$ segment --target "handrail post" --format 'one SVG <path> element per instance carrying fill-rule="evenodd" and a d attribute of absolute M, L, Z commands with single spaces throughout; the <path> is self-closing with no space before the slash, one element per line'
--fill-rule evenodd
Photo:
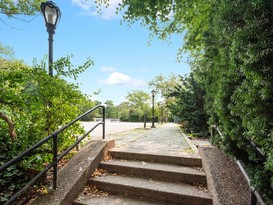
<path fill-rule="evenodd" d="M 257 198 L 254 193 L 254 190 L 251 190 L 251 192 L 250 196 L 251 194 L 250 199 L 250 205 L 256 205 L 257 203 Z"/>
<path fill-rule="evenodd" d="M 215 134 L 214 131 L 215 128 L 214 125 L 211 125 L 211 138 L 214 137 Z"/>
<path fill-rule="evenodd" d="M 102 129 L 103 135 L 103 139 L 105 139 L 105 106 L 102 106 L 103 110 L 103 131 Z"/>
<path fill-rule="evenodd" d="M 53 190 L 56 190 L 57 186 L 57 176 L 58 162 L 58 158 L 57 160 L 58 154 L 58 136 L 57 134 L 53 134 Z"/>
<path fill-rule="evenodd" d="M 144 128 L 146 128 L 146 114 L 144 114 Z"/>

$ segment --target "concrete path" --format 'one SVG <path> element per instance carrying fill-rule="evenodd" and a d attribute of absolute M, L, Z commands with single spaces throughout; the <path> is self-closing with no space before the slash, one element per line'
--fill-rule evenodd
<path fill-rule="evenodd" d="M 196 148 L 187 137 L 185 134 L 183 134 L 178 125 L 171 123 L 161 125 L 157 125 L 157 128 L 152 128 L 154 129 L 149 128 L 143 129 L 145 128 L 140 128 L 119 133 L 106 136 L 107 139 L 115 139 L 116 145 L 114 149 L 118 151 L 132 152 L 145 153 L 165 155 L 172 156 L 195 156 L 195 157 L 199 156 Z"/>
<path fill-rule="evenodd" d="M 182 200 L 184 204 L 199 204 L 205 205 L 212 204 L 211 199 L 205 187 L 195 186 L 197 184 L 206 184 L 205 173 L 201 170 L 202 165 L 201 160 L 196 148 L 193 150 L 194 145 L 190 141 L 186 135 L 182 132 L 177 124 L 170 123 L 156 126 L 156 128 L 148 128 L 144 129 L 143 127 L 107 135 L 106 139 L 110 140 L 115 140 L 115 147 L 109 150 L 108 161 L 101 162 L 99 168 L 106 171 L 105 173 L 90 179 L 89 184 L 96 187 L 102 193 L 106 193 L 106 195 L 96 195 L 89 186 L 90 193 L 83 194 L 77 199 L 75 204 L 83 205 L 86 204 L 122 204 L 126 205 L 145 204 L 181 204 Z M 145 201 L 148 199 L 158 200 L 162 202 L 155 202 Z M 137 197 L 132 199 L 130 195 L 134 195 Z M 203 179 L 200 181 L 192 181 L 192 180 Z M 140 197 L 143 201 L 138 201 Z M 113 195 L 114 193 L 119 195 Z"/>
<path fill-rule="evenodd" d="M 106 121 L 105 125 L 106 127 L 105 129 L 106 135 L 109 135 L 121 132 L 138 128 L 144 128 L 144 124 L 143 122 L 139 123 L 141 122 L 132 123 L 134 122 L 110 122 Z M 95 138 L 93 139 L 101 139 L 102 135 L 102 127 L 101 125 L 96 128 L 96 129 L 92 131 L 91 136 Z M 86 131 L 90 130 L 93 126 L 97 124 L 97 122 L 80 122 L 83 124 L 84 128 Z M 151 123 L 147 123 L 146 125 L 147 129 L 149 127 L 151 127 Z"/>

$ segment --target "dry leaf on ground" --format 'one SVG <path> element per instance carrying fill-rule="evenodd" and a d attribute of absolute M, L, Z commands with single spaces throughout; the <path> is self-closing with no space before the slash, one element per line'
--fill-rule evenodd
<path fill-rule="evenodd" d="M 106 170 L 102 169 L 96 169 L 92 175 L 90 176 L 95 177 L 99 177 L 106 174 L 108 172 Z"/>

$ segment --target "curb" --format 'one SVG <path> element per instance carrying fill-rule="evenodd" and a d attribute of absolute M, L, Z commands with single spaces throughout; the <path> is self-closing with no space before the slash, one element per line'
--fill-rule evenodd
<path fill-rule="evenodd" d="M 202 165 L 207 177 L 207 185 L 208 189 L 212 196 L 213 204 L 214 205 L 221 205 L 219 201 L 218 195 L 214 183 L 210 168 L 209 167 L 206 157 L 204 153 L 203 148 L 202 146 L 198 146 L 198 150 L 199 154 L 201 157 L 202 161 Z"/>
<path fill-rule="evenodd" d="M 188 144 L 191 148 L 191 149 L 197 153 L 198 153 L 198 149 L 196 145 L 192 142 L 186 134 L 179 128 L 179 130 L 180 130 L 182 135 L 185 139 Z"/>

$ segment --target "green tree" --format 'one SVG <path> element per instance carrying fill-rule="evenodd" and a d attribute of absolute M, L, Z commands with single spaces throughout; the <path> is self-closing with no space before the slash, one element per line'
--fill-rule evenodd
<path fill-rule="evenodd" d="M 7 118 L 14 124 L 17 135 L 19 139 L 9 136 L 9 138 L 24 144 L 20 144 L 20 149 L 15 149 L 20 152 L 24 150 L 29 146 L 47 135 L 49 131 L 51 132 L 57 129 L 61 126 L 75 118 L 79 113 L 78 101 L 87 101 L 85 96 L 79 91 L 77 86 L 68 83 L 64 80 L 56 76 L 52 78 L 48 76 L 46 70 L 41 67 L 32 68 L 23 64 L 22 62 L 14 60 L 15 61 L 4 61 L 0 68 L 1 76 L 0 80 L 1 82 L 1 92 L 0 96 L 1 112 Z M 3 128 L 3 136 L 11 132 L 4 132 L 8 129 L 6 121 L 0 121 Z M 50 101 L 52 106 L 48 106 Z"/>
<path fill-rule="evenodd" d="M 273 82 L 272 61 L 273 54 L 272 47 L 272 35 L 273 21 L 269 14 L 273 8 L 271 1 L 246 1 L 242 0 L 234 1 L 223 1 L 215 2 L 212 20 L 211 29 L 206 38 L 205 45 L 205 58 L 201 60 L 198 72 L 200 77 L 205 84 L 207 93 L 207 105 L 211 123 L 218 124 L 224 134 L 224 138 L 217 137 L 214 139 L 226 152 L 230 153 L 243 160 L 246 165 L 257 188 L 265 194 L 269 204 L 273 201 L 273 179 L 272 136 L 273 130 L 272 117 L 273 115 L 271 105 L 273 100 L 272 83 Z M 263 157 L 257 155 L 254 148 L 250 145 L 249 140 L 255 143 L 258 147 L 264 151 L 266 160 L 263 162 Z M 271 180 L 271 185 L 267 182 Z"/>
<path fill-rule="evenodd" d="M 165 77 L 161 74 L 157 76 L 152 80 L 148 82 L 148 84 L 149 88 L 153 89 L 156 91 L 157 95 L 160 95 L 159 98 L 163 98 L 166 102 L 167 99 L 167 95 L 168 97 L 170 93 L 170 89 L 174 88 L 177 85 L 178 81 L 178 76 L 171 74 L 167 77 Z"/>
<path fill-rule="evenodd" d="M 132 122 L 138 121 L 138 122 L 143 120 L 144 116 L 150 114 L 150 103 L 151 99 L 149 95 L 143 91 L 137 90 L 133 90 L 135 91 L 128 92 L 128 94 L 126 97 L 126 101 L 117 106 L 117 108 L 119 112 L 118 117 L 119 115 L 120 120 L 125 121 L 134 121 Z"/>
<path fill-rule="evenodd" d="M 7 58 L 8 57 L 12 57 L 12 56 L 14 53 L 12 49 L 13 48 L 11 48 L 8 46 L 6 46 L 1 43 L 0 44 L 0 56 L 2 60 L 0 60 L 3 61 L 3 59 Z M 0 62 L 0 63 L 4 63 L 2 62 Z"/>
<path fill-rule="evenodd" d="M 161 117 L 163 121 L 168 121 L 171 116 L 169 111 L 169 107 L 173 105 L 175 102 L 175 98 L 170 95 L 172 91 L 178 83 L 178 76 L 171 74 L 167 77 L 165 77 L 161 74 L 157 76 L 152 80 L 148 82 L 148 85 L 151 89 L 156 91 L 155 101 L 157 101 L 155 108 L 155 111 L 156 115 Z"/>
<path fill-rule="evenodd" d="M 27 0 L 21 1 L 5 0 L 1 0 L 0 3 L 0 13 L 8 16 L 9 17 L 14 17 L 17 15 L 33 15 L 40 11 L 40 6 L 43 1 L 44 0 Z"/>
<path fill-rule="evenodd" d="M 204 99 L 205 93 L 204 89 L 195 79 L 192 73 L 188 77 L 186 76 L 184 77 L 180 76 L 180 81 L 175 87 L 175 88 L 171 90 L 169 97 L 175 97 L 175 103 L 171 104 L 169 107 L 172 113 L 173 113 L 181 119 L 181 125 L 183 125 L 184 131 L 187 133 L 191 133 L 199 137 L 208 137 L 208 117 L 205 111 L 204 107 L 205 103 Z"/>
<path fill-rule="evenodd" d="M 142 25 L 147 27 L 151 32 L 151 38 L 155 35 L 160 39 L 164 40 L 168 40 L 169 37 L 174 34 L 181 34 L 184 38 L 184 42 L 183 48 L 178 52 L 179 56 L 184 51 L 190 51 L 194 55 L 195 55 L 201 52 L 203 48 L 204 33 L 209 29 L 210 19 L 212 12 L 213 1 L 206 1 L 198 0 L 194 1 L 188 0 L 161 1 L 147 0 L 142 1 L 134 0 L 124 0 L 117 9 L 117 11 L 122 11 L 123 19 L 130 24 L 133 24 L 140 21 Z M 97 2 L 99 7 L 106 4 L 110 0 L 98 0 Z"/>
<path fill-rule="evenodd" d="M 1 58 L 0 71 L 0 133 L 1 137 L 0 142 L 1 146 L 0 157 L 0 165 L 4 165 L 3 164 L 42 139 L 55 130 L 76 118 L 81 113 L 78 104 L 86 100 L 86 96 L 79 91 L 78 87 L 65 81 L 58 76 L 50 77 L 47 73 L 47 69 L 44 68 L 44 62 L 40 65 L 36 64 L 34 68 L 27 66 L 20 61 L 16 60 L 8 61 Z M 31 156 L 21 162 L 20 165 L 26 168 L 32 167 L 38 169 L 40 169 L 52 159 L 52 147 L 50 142 L 45 144 L 34 152 Z M 1 173 L 1 178 L 0 182 L 1 192 L 9 195 L 21 186 L 22 179 L 17 181 L 18 171 L 15 167 L 11 167 L 13 171 L 9 174 L 5 173 Z M 75 142 L 74 134 L 80 134 L 84 132 L 83 127 L 78 123 L 62 134 L 58 135 L 59 147 L 60 152 Z M 1 198 L 1 201 L 6 200 L 6 198 Z M 14 182 L 18 182 L 16 185 Z"/>
<path fill-rule="evenodd" d="M 142 121 L 143 117 L 149 112 L 150 108 L 149 104 L 151 99 L 149 94 L 139 90 L 135 90 L 128 93 L 127 97 L 126 95 L 126 99 L 129 103 L 129 107 L 131 108 L 131 115 L 138 116 L 137 122 L 138 121 Z"/>
<path fill-rule="evenodd" d="M 96 102 L 91 100 L 89 96 L 86 96 L 86 99 L 80 100 L 79 98 L 78 106 L 80 110 L 81 113 L 84 113 L 97 105 L 99 105 Z M 100 115 L 96 112 L 97 111 L 93 112 L 81 119 L 81 121 L 92 121 L 95 116 L 96 118 L 96 115 Z"/>
<path fill-rule="evenodd" d="M 118 114 L 118 118 L 122 121 L 129 122 L 130 120 L 130 110 L 129 103 L 127 102 L 123 102 L 121 103 L 117 106 Z"/>
<path fill-rule="evenodd" d="M 105 109 L 106 118 L 116 118 L 118 117 L 117 112 L 116 106 L 114 104 L 112 100 L 107 100 L 105 103 L 106 108 Z"/>

